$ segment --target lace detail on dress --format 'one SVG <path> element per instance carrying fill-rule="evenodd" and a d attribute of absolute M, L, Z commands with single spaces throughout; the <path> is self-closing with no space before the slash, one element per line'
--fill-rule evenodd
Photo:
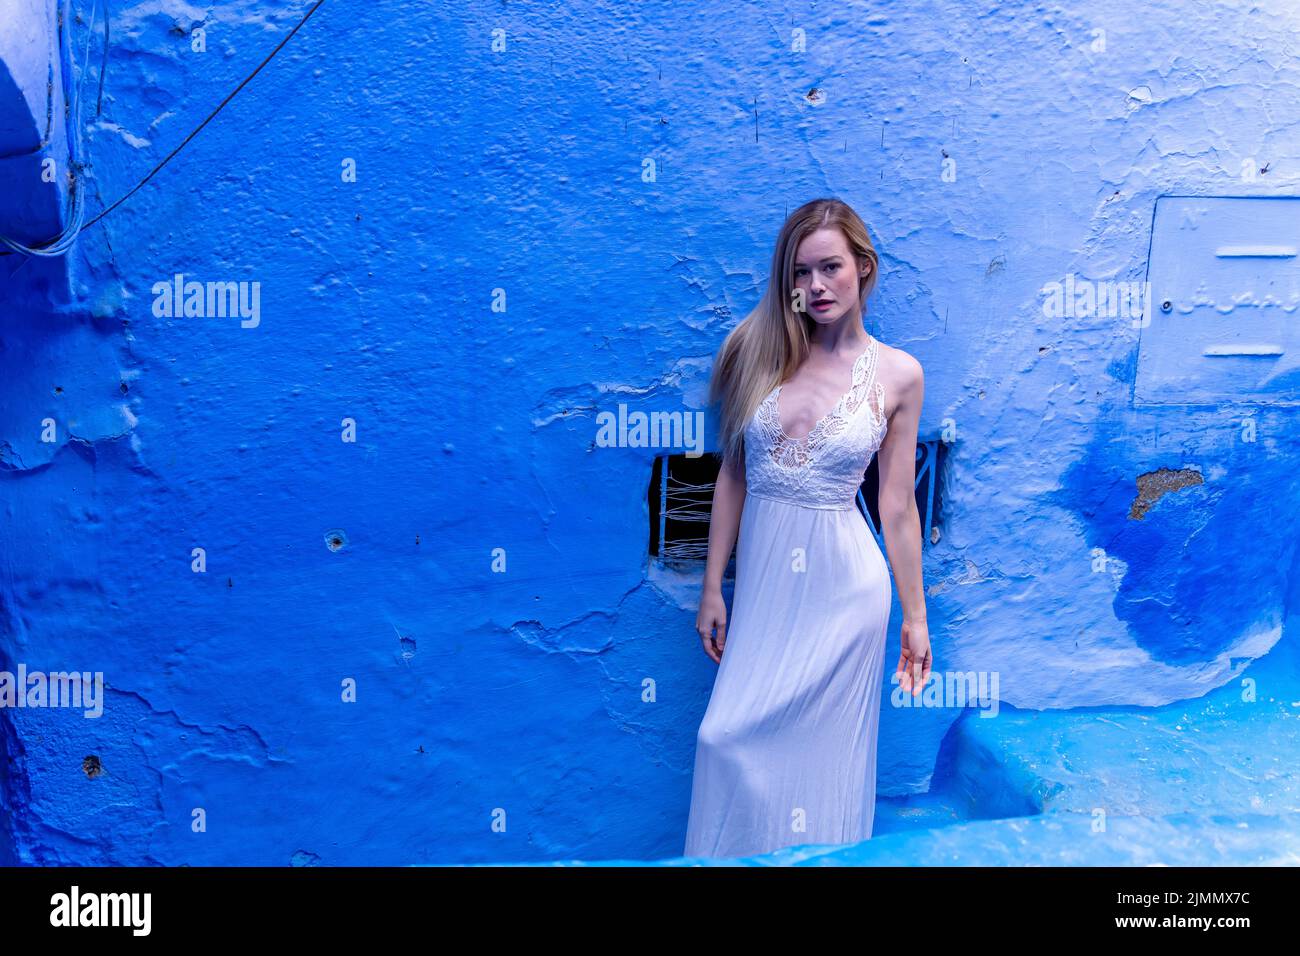
<path fill-rule="evenodd" d="M 873 388 L 870 393 L 871 400 L 870 405 L 873 416 L 877 424 L 881 425 L 883 434 L 884 413 L 885 403 L 885 392 L 883 383 L 876 381 Z"/>
<path fill-rule="evenodd" d="M 797 439 L 788 435 L 781 425 L 778 400 L 781 386 L 776 386 L 758 408 L 746 433 L 746 460 L 747 490 L 761 497 L 770 497 L 823 508 L 850 508 L 871 457 L 879 448 L 885 432 L 883 384 L 877 381 L 878 341 L 873 338 L 854 364 L 851 387 L 805 437 Z M 866 405 L 868 415 L 857 414 Z"/>
<path fill-rule="evenodd" d="M 759 420 L 766 428 L 770 442 L 769 454 L 774 462 L 786 468 L 804 468 L 815 460 L 817 450 L 828 441 L 842 433 L 848 425 L 853 415 L 869 395 L 874 393 L 873 412 L 878 422 L 883 416 L 883 386 L 875 380 L 878 351 L 878 343 L 874 338 L 854 363 L 851 387 L 804 438 L 793 438 L 784 431 L 779 415 L 779 396 L 782 386 L 777 385 L 759 409 Z M 867 389 L 874 384 L 876 389 Z"/>

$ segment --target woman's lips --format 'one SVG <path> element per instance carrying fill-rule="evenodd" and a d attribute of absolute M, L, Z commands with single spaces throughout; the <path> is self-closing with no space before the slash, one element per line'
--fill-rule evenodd
<path fill-rule="evenodd" d="M 820 311 L 824 311 L 829 308 L 834 304 L 833 301 L 828 300 L 820 303 L 814 302 L 812 307 L 816 310 Z"/>

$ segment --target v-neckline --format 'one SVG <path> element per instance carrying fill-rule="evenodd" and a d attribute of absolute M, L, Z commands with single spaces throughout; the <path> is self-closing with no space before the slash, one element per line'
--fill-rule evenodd
<path fill-rule="evenodd" d="M 774 411 L 777 428 L 784 439 L 789 442 L 796 443 L 805 443 L 823 424 L 829 418 L 839 410 L 841 406 L 853 393 L 857 385 L 858 371 L 858 366 L 868 355 L 875 343 L 874 337 L 867 333 L 869 341 L 867 345 L 855 360 L 851 368 L 851 379 L 849 389 L 841 395 L 828 412 L 819 418 L 805 436 L 798 438 L 791 436 L 784 427 L 779 402 L 779 396 L 784 383 L 776 385 L 773 393 Z"/>

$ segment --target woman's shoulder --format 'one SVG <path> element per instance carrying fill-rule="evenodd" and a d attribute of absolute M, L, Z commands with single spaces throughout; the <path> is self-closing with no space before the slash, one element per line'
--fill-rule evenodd
<path fill-rule="evenodd" d="M 919 361 L 908 352 L 880 341 L 879 370 L 887 388 L 892 386 L 895 391 L 913 386 L 923 382 L 923 370 Z"/>

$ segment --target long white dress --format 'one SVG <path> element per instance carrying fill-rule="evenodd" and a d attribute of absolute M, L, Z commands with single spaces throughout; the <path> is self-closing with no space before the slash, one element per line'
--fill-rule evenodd
<path fill-rule="evenodd" d="M 685 856 L 734 857 L 759 854 L 790 845 L 851 843 L 871 837 L 874 817 L 877 742 L 886 632 L 892 602 L 888 565 L 855 501 L 866 469 L 885 436 L 883 385 L 876 380 L 879 344 L 873 337 L 854 365 L 851 388 L 803 440 L 791 439 L 780 425 L 777 385 L 760 406 L 745 431 L 746 494 L 738 532 L 735 588 L 724 650 L 697 740 Z"/>

